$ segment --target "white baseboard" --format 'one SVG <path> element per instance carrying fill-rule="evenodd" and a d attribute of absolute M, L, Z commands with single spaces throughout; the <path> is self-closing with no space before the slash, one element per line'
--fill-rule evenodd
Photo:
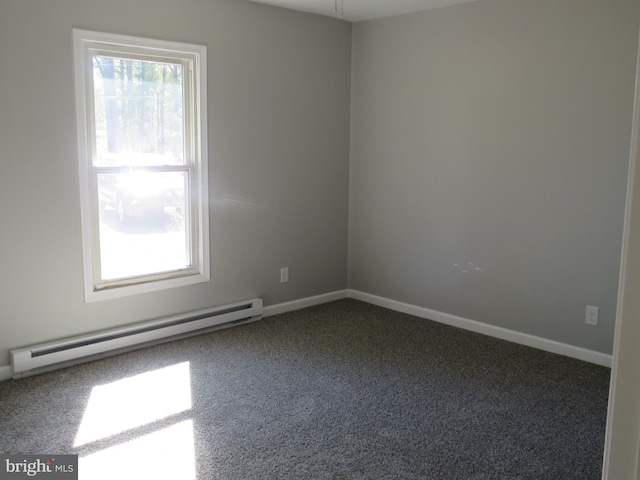
<path fill-rule="evenodd" d="M 433 310 L 350 289 L 346 289 L 264 307 L 263 316 L 266 317 L 346 298 L 351 298 L 392 310 L 456 327 L 546 351 L 570 357 L 611 368 L 612 362 L 612 356 L 598 352 L 527 334 Z M 0 381 L 12 379 L 12 371 L 10 366 L 0 366 Z"/>
<path fill-rule="evenodd" d="M 263 316 L 265 317 L 288 312 L 333 301 L 347 298 L 348 294 L 348 290 L 342 290 L 338 291 L 332 292 L 311 297 L 308 297 L 292 301 L 264 307 L 263 312 Z"/>
<path fill-rule="evenodd" d="M 495 326 L 445 313 L 369 294 L 355 290 L 347 290 L 348 297 L 403 313 L 409 314 L 441 323 L 520 344 L 611 368 L 612 364 L 612 356 L 598 352 L 543 338 Z"/>
<path fill-rule="evenodd" d="M 11 366 L 0 366 L 0 381 L 11 379 L 12 375 L 12 373 Z"/>

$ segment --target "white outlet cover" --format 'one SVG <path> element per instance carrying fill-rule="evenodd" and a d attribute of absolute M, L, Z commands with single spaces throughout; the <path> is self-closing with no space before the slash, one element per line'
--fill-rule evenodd
<path fill-rule="evenodd" d="M 586 308 L 585 323 L 589 325 L 596 326 L 598 325 L 599 311 L 599 307 L 591 306 L 588 305 Z"/>
<path fill-rule="evenodd" d="M 287 267 L 282 267 L 280 271 L 280 282 L 283 283 L 287 283 L 289 280 L 289 268 Z"/>

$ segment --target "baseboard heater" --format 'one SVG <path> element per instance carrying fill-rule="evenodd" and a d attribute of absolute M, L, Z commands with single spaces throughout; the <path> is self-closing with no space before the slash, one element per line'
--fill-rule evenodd
<path fill-rule="evenodd" d="M 86 335 L 10 351 L 13 378 L 15 379 L 97 359 L 151 345 L 165 342 L 260 319 L 263 312 L 263 304 L 261 299 L 253 299 L 245 301 L 169 317 Z"/>

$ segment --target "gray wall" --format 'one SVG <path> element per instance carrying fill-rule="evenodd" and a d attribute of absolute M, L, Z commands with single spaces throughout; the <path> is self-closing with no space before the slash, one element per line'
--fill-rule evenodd
<path fill-rule="evenodd" d="M 637 0 L 489 0 L 353 25 L 341 21 L 235 0 L 0 0 L 0 271 L 0 366 L 8 364 L 11 348 L 257 296 L 273 304 L 347 287 L 607 353 L 612 343 L 625 195 L 639 9 Z M 205 44 L 209 47 L 209 126 L 212 280 L 206 284 L 89 304 L 83 302 L 82 266 L 71 35 L 73 27 Z M 584 305 L 601 306 L 601 327 L 584 326 Z M 291 267 L 291 283 L 279 285 L 279 267 Z M 349 125 L 351 100 L 351 163 L 349 171 Z"/>
<path fill-rule="evenodd" d="M 342 21 L 234 0 L 0 0 L 0 256 L 0 366 L 9 364 L 8 349 L 256 296 L 272 304 L 346 288 L 351 24 Z M 208 45 L 208 66 L 211 257 L 212 278 L 209 283 L 87 305 L 83 300 L 81 236 L 73 75 L 72 36 L 73 27 Z M 291 283 L 279 284 L 279 267 L 291 268 Z"/>
<path fill-rule="evenodd" d="M 612 350 L 628 162 L 640 3 L 634 0 L 489 0 L 354 25 L 351 142 L 349 288 L 606 353 Z M 600 306 L 600 326 L 596 328 L 583 324 L 586 304 Z"/>

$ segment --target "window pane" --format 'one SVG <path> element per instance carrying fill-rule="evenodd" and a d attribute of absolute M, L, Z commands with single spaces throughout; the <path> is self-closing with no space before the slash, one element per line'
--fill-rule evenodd
<path fill-rule="evenodd" d="M 94 158 L 94 166 L 125 165 L 176 165 L 185 163 L 184 146 L 183 67 L 179 64 L 164 63 L 93 55 L 94 110 L 96 154 Z"/>
<path fill-rule="evenodd" d="M 187 172 L 142 172 L 98 174 L 100 258 L 102 275 L 102 280 L 109 280 L 140 275 L 165 272 L 183 269 L 191 266 L 191 257 L 188 245 L 188 232 L 185 227 L 187 179 Z"/>

